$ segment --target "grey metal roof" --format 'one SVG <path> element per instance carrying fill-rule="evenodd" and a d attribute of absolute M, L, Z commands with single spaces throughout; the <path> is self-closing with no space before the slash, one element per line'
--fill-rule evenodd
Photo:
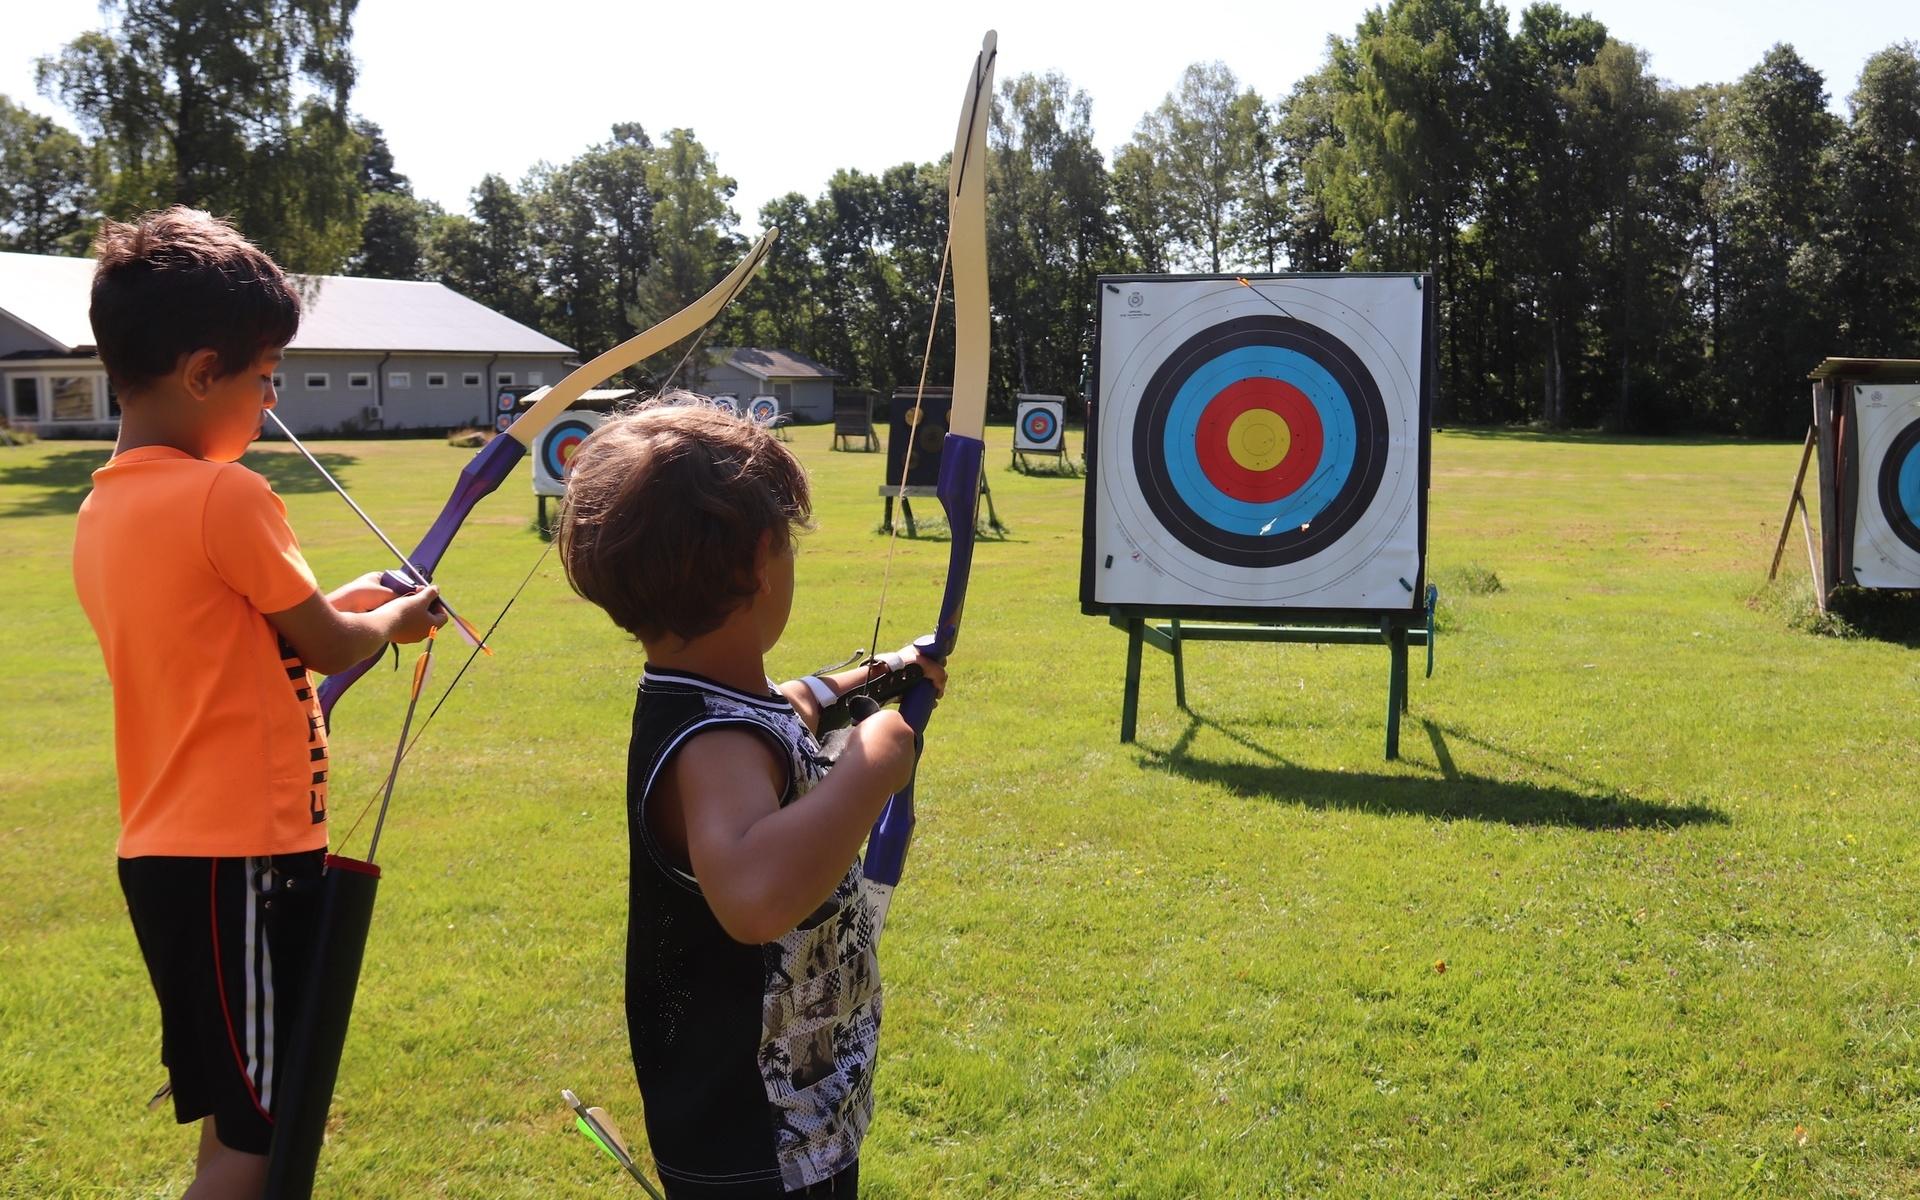
<path fill-rule="evenodd" d="M 438 283 L 298 275 L 292 276 L 304 300 L 301 326 L 288 349 L 310 351 L 572 355 L 573 349 Z M 0 252 L 0 310 L 45 336 L 50 344 L 66 351 L 94 345 L 88 316 L 93 259 Z"/>
<path fill-rule="evenodd" d="M 820 378 L 841 378 L 841 373 L 803 355 L 783 349 L 737 348 L 717 348 L 714 352 L 720 363 L 731 366 L 759 379 Z"/>

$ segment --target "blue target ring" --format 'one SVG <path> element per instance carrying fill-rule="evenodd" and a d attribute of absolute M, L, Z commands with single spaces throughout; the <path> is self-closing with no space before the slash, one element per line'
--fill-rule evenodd
<path fill-rule="evenodd" d="M 1894 440 L 1882 461 L 1878 488 L 1881 507 L 1889 526 L 1902 543 L 1920 553 L 1920 419 L 1908 425 Z"/>
<path fill-rule="evenodd" d="M 1322 365 L 1298 351 L 1270 345 L 1250 345 L 1231 350 L 1211 360 L 1187 377 L 1173 397 L 1162 448 L 1175 491 L 1199 516 L 1217 528 L 1252 537 L 1309 524 L 1338 496 L 1351 474 L 1355 457 L 1355 422 L 1343 388 Z M 1307 484 L 1281 501 L 1254 505 L 1232 498 L 1215 486 L 1200 463 L 1194 431 L 1206 406 L 1229 385 L 1249 377 L 1276 379 L 1291 383 L 1308 397 L 1321 419 L 1326 444 Z"/>
<path fill-rule="evenodd" d="M 773 423 L 779 416 L 779 409 L 777 401 L 770 397 L 757 397 L 749 403 L 747 415 L 756 422 L 763 424 Z"/>
<path fill-rule="evenodd" d="M 1050 442 L 1055 436 L 1057 429 L 1057 421 L 1053 410 L 1044 406 L 1036 406 L 1028 411 L 1023 418 L 1023 433 L 1029 441 L 1043 445 Z"/>
<path fill-rule="evenodd" d="M 1389 419 L 1377 383 L 1350 346 L 1326 331 L 1290 317 L 1259 315 L 1227 321 L 1198 333 L 1167 356 L 1144 388 L 1131 433 L 1136 471 L 1144 501 L 1166 530 L 1184 546 L 1218 563 L 1259 568 L 1298 562 L 1331 548 L 1359 523 L 1380 489 L 1388 457 Z M 1297 437 L 1276 443 L 1270 457 L 1237 466 L 1220 455 L 1221 440 L 1205 431 L 1225 418 L 1252 409 L 1264 428 L 1286 430 L 1290 418 Z M 1229 494 L 1236 480 L 1253 482 L 1254 501 Z"/>
<path fill-rule="evenodd" d="M 567 477 L 573 455 L 594 430 L 594 424 L 576 417 L 565 417 L 551 426 L 541 444 L 541 467 L 552 479 L 563 480 Z"/>

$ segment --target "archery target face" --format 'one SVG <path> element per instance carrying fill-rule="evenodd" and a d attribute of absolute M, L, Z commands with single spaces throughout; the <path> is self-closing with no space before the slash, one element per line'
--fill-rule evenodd
<path fill-rule="evenodd" d="M 564 495 L 566 478 L 573 456 L 585 440 L 605 419 L 604 414 L 587 411 L 567 412 L 537 436 L 532 452 L 534 464 L 534 484 L 536 494 Z"/>
<path fill-rule="evenodd" d="M 1854 533 L 1853 568 L 1856 582 L 1865 587 L 1920 588 L 1920 385 L 1864 384 L 1854 388 L 1860 469 Z"/>
<path fill-rule="evenodd" d="M 1060 449 L 1063 429 L 1064 400 L 1059 399 L 1020 400 L 1018 405 L 1014 448 L 1018 450 L 1055 451 Z"/>
<path fill-rule="evenodd" d="M 730 394 L 723 394 L 712 397 L 712 405 L 736 417 L 741 415 L 741 407 L 738 397 Z"/>
<path fill-rule="evenodd" d="M 747 415 L 753 420 L 762 424 L 770 424 L 775 422 L 780 414 L 778 401 L 775 397 L 762 395 L 754 397 L 748 402 Z"/>
<path fill-rule="evenodd" d="M 1091 599 L 1096 603 L 1173 606 L 1404 609 L 1416 607 L 1423 513 L 1419 494 L 1426 435 L 1421 394 L 1425 295 L 1412 276 L 1261 278 L 1250 288 L 1230 278 L 1120 281 L 1102 284 L 1094 519 Z"/>

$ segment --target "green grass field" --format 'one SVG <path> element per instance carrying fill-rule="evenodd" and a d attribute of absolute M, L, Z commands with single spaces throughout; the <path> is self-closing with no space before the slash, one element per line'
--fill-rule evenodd
<path fill-rule="evenodd" d="M 1754 605 L 1799 447 L 1451 433 L 1435 437 L 1430 572 L 1442 589 L 1437 675 L 1413 682 L 1400 762 L 1384 763 L 1385 650 L 1201 644 L 1188 651 L 1189 715 L 1173 705 L 1170 659 L 1148 653 L 1137 745 L 1117 743 L 1126 638 L 1077 606 L 1082 482 L 1005 470 L 1006 428 L 990 431 L 990 482 L 1009 537 L 981 542 L 951 687 L 927 738 L 918 839 L 882 945 L 888 1013 L 863 1181 L 870 1197 L 1912 1196 L 1920 1193 L 1920 651 L 1898 641 L 1818 636 L 1803 629 L 1804 583 Z M 563 1085 L 641 1128 L 621 1009 L 625 868 L 623 758 L 639 651 L 568 589 L 551 557 L 404 770 L 380 854 L 386 871 L 317 1193 L 345 1197 L 579 1197 L 641 1192 L 569 1128 Z M 45 1197 L 176 1196 L 189 1178 L 191 1134 L 141 1105 L 160 1082 L 157 1015 L 117 888 L 109 688 L 67 575 L 73 515 L 106 446 L 57 442 L 0 450 L 0 679 L 0 1195 Z M 818 530 L 803 543 L 795 622 L 768 665 L 781 678 L 841 659 L 869 637 L 882 577 L 878 456 L 834 453 L 821 427 L 794 434 L 816 482 Z M 430 441 L 321 444 L 345 484 L 404 543 L 427 526 L 467 453 Z M 540 554 L 524 477 L 469 519 L 440 580 L 468 616 L 488 619 Z M 289 450 L 249 458 L 280 490 L 323 583 L 385 565 L 379 546 Z M 377 787 L 399 726 L 404 675 L 364 680 L 334 715 L 336 837 Z M 929 537 L 898 546 L 884 637 L 893 646 L 926 631 L 945 571 L 946 543 Z M 1797 532 L 1786 569 L 1805 580 Z"/>

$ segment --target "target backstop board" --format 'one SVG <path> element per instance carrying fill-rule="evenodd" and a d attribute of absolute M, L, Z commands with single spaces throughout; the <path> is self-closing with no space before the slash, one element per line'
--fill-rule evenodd
<path fill-rule="evenodd" d="M 1322 614 L 1407 614 L 1423 607 L 1434 322 L 1433 287 L 1425 275 L 1340 273 L 1254 276 L 1111 276 L 1098 279 L 1096 346 L 1086 454 L 1088 466 L 1081 589 L 1082 609 L 1091 614 L 1134 612 L 1231 620 L 1311 619 Z"/>

